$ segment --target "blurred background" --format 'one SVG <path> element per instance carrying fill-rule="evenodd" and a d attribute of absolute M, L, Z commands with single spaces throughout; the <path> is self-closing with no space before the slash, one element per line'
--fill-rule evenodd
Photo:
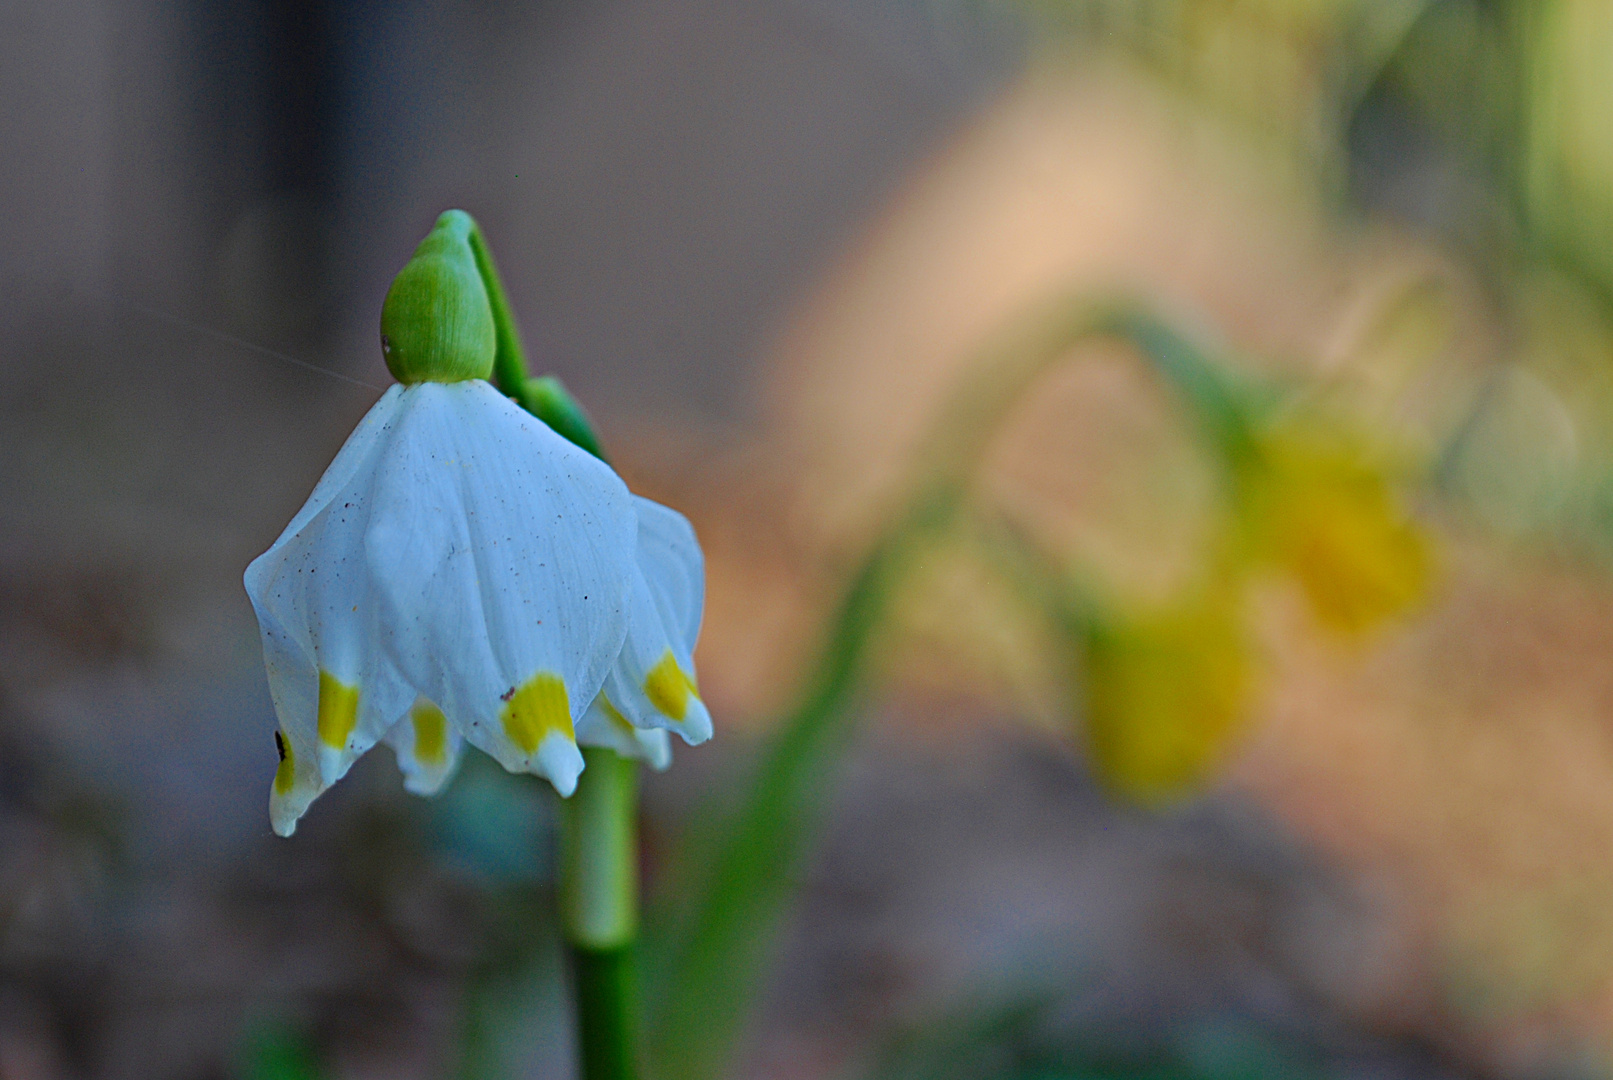
<path fill-rule="evenodd" d="M 535 369 L 559 375 L 592 412 L 630 485 L 687 513 L 708 553 L 708 608 L 698 662 L 719 735 L 645 780 L 644 867 L 652 897 L 676 879 L 685 838 L 737 795 L 821 650 L 846 583 L 931 467 L 949 403 L 994 379 L 991 346 L 1057 298 L 1126 298 L 1157 315 L 1303 435 L 1318 415 L 1352 447 L 1349 468 L 1298 470 L 1269 498 L 1331 522 L 1246 577 L 1216 618 L 1182 618 L 1143 661 L 1139 634 L 1063 638 L 965 550 L 922 557 L 884 624 L 853 732 L 813 798 L 813 828 L 786 908 L 725 1074 L 742 1077 L 1596 1078 L 1613 1074 L 1613 3 L 1594 0 L 588 0 L 519 4 L 352 0 L 0 0 L 0 802 L 0 1078 L 568 1077 L 573 1071 L 564 967 L 552 916 L 553 796 L 475 755 L 438 800 L 410 799 L 385 749 L 370 754 L 281 842 L 267 828 L 274 722 L 241 571 L 273 540 L 388 379 L 375 338 L 384 289 L 442 208 L 476 214 L 499 258 Z M 1185 404 L 1132 344 L 1081 345 L 1029 387 L 970 468 L 970 502 L 1101 598 L 1110 626 L 1149 626 L 1218 556 L 1216 465 Z M 1140 793 L 1115 743 L 1173 725 L 1196 734 L 1192 774 Z M 1402 575 L 1375 562 L 1374 512 L 1427 556 Z"/>

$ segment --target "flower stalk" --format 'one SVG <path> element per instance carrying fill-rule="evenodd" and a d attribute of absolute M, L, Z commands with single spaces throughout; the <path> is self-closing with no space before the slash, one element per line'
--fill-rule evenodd
<path fill-rule="evenodd" d="M 638 928 L 637 764 L 606 748 L 585 749 L 586 767 L 576 793 L 565 804 L 559 903 L 563 932 L 570 949 L 575 988 L 581 1074 L 588 1080 L 612 1080 L 636 1076 L 638 1009 L 634 949 Z"/>
<path fill-rule="evenodd" d="M 636 970 L 639 896 L 637 816 L 638 764 L 602 746 L 583 750 L 585 767 L 563 812 L 559 896 L 562 931 L 570 954 L 574 983 L 579 1060 L 583 1080 L 631 1080 L 638 1076 Z M 606 459 L 586 413 L 554 377 L 529 378 L 518 330 L 491 253 L 479 227 L 473 221 L 468 240 L 493 314 L 495 347 L 491 382 L 500 390 L 563 437 L 602 460 Z"/>

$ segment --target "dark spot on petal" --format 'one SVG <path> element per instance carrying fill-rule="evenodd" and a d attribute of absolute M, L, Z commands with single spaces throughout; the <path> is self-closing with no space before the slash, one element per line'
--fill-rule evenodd
<path fill-rule="evenodd" d="M 515 692 L 515 687 L 512 687 L 502 694 L 500 696 L 500 700 L 507 702 L 510 700 Z"/>
<path fill-rule="evenodd" d="M 278 758 L 282 762 L 286 760 L 287 754 L 284 738 L 281 732 L 277 730 L 274 734 Z"/>

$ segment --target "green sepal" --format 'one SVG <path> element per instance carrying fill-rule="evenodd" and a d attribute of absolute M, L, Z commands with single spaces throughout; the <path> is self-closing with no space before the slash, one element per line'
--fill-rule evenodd
<path fill-rule="evenodd" d="M 487 293 L 470 244 L 475 222 L 463 211 L 451 210 L 444 212 L 389 288 L 382 310 L 381 329 L 382 348 L 389 371 L 403 384 L 487 379 L 492 373 L 496 342 L 494 320 Z"/>
<path fill-rule="evenodd" d="M 525 379 L 525 392 L 521 404 L 544 422 L 559 435 L 598 458 L 607 460 L 600 446 L 592 421 L 584 409 L 568 392 L 558 378 L 550 376 Z"/>

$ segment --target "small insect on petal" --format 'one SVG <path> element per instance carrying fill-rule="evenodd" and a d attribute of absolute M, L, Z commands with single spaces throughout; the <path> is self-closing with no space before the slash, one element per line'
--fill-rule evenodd
<path fill-rule="evenodd" d="M 274 734 L 279 761 L 273 782 L 274 792 L 283 796 L 290 792 L 295 783 L 295 757 L 290 742 L 281 731 L 276 730 Z"/>

